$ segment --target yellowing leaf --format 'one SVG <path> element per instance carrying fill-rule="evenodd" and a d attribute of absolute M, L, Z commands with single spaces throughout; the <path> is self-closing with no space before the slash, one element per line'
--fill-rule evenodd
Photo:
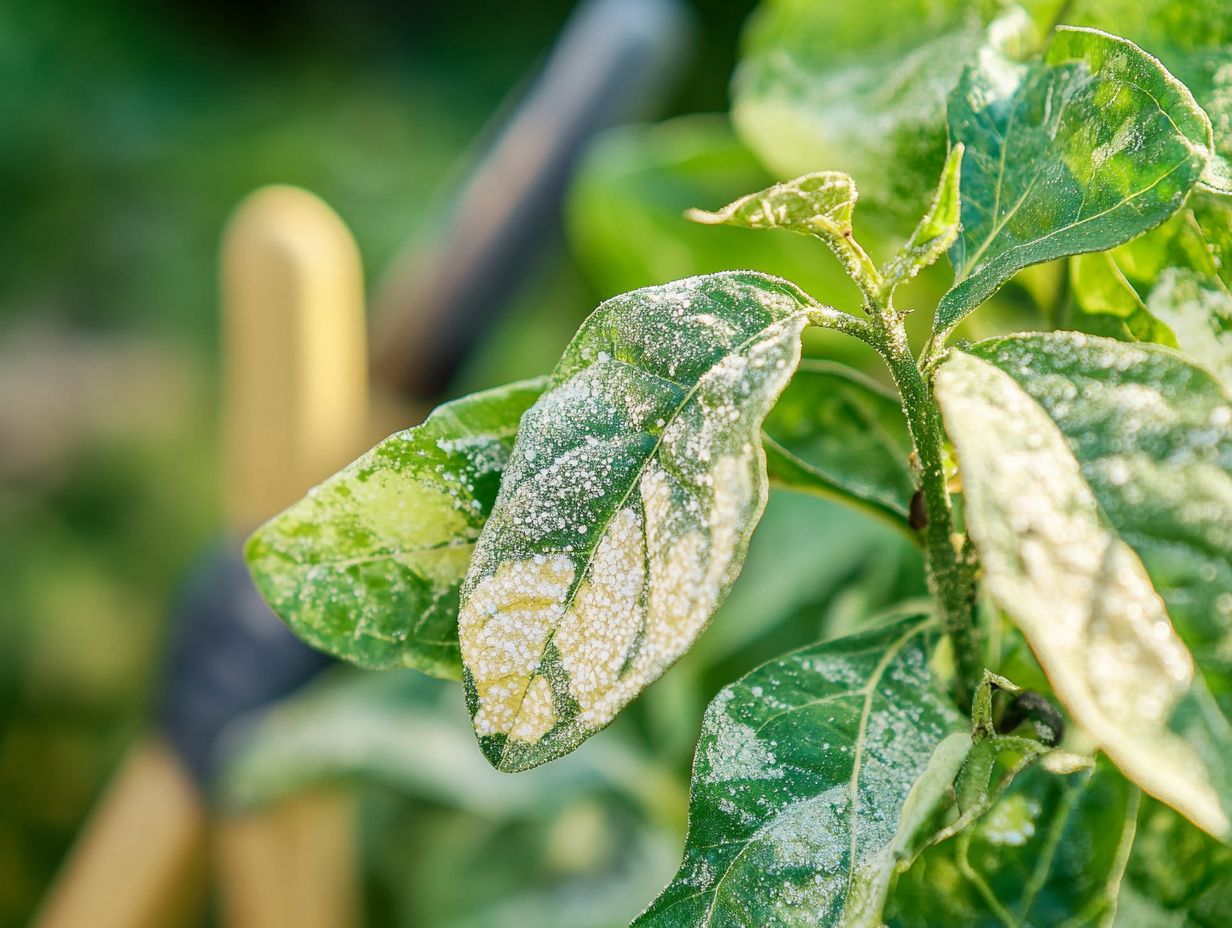
<path fill-rule="evenodd" d="M 525 416 L 491 519 L 483 530 L 462 592 L 459 632 L 468 697 L 481 746 L 493 764 L 504 770 L 522 770 L 566 753 L 598 729 L 682 654 L 706 625 L 739 571 L 750 536 L 766 503 L 766 471 L 759 438 L 761 422 L 796 368 L 805 323 L 826 323 L 837 316 L 785 282 L 751 271 L 695 278 L 625 294 L 605 302 L 580 329 L 552 376 L 549 388 Z"/>
<path fill-rule="evenodd" d="M 496 497 L 501 474 L 512 448 L 520 416 L 542 392 L 546 382 L 536 379 L 489 390 L 441 406 L 421 425 L 391 436 L 257 530 L 247 544 L 245 555 L 256 585 L 273 610 L 307 643 L 366 668 L 413 667 L 438 677 L 460 677 L 456 625 L 458 591 L 476 540 Z"/>
<path fill-rule="evenodd" d="M 982 557 L 985 589 L 1020 627 L 1065 706 L 1129 778 L 1215 835 L 1230 834 L 1232 734 L 1195 671 L 1191 654 L 1174 629 L 1163 602 L 1134 550 L 1108 523 L 1069 442 L 1045 409 L 1004 370 L 970 354 L 956 351 L 936 373 L 936 392 L 959 459 L 969 531 Z M 1142 351 L 1117 342 L 1100 341 L 1095 363 L 1109 369 L 1133 361 L 1121 351 Z M 1036 336 L 1057 341 L 1054 350 L 1069 366 L 1082 367 L 1082 336 Z M 1155 391 L 1173 388 L 1163 361 L 1155 363 Z M 1055 371 L 1050 381 L 1053 392 L 1067 390 L 1064 374 Z M 1153 400 L 1146 386 L 1135 394 L 1146 409 Z M 1019 353 L 1022 364 L 1032 365 L 1031 350 Z"/>

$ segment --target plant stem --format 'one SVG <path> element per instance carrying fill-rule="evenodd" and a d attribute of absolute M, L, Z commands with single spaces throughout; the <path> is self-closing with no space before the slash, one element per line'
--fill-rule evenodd
<path fill-rule="evenodd" d="M 956 696 L 964 709 L 970 708 L 973 693 L 982 676 L 983 664 L 975 613 L 974 566 L 954 537 L 954 521 L 944 468 L 942 451 L 943 431 L 931 388 L 910 349 L 902 320 L 888 302 L 883 306 L 873 306 L 872 316 L 881 336 L 879 348 L 899 392 L 915 453 L 928 520 L 922 528 L 928 584 L 940 610 L 944 628 L 953 643 L 957 668 Z"/>

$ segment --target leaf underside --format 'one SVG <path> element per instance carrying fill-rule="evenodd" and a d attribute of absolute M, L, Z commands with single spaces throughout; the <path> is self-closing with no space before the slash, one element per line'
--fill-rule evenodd
<path fill-rule="evenodd" d="M 815 308 L 793 285 L 750 271 L 695 278 L 626 294 L 604 302 L 579 331 L 552 376 L 549 388 L 525 416 L 491 518 L 482 532 L 462 594 L 459 629 L 468 699 L 482 749 L 496 767 L 511 771 L 529 768 L 566 753 L 600 728 L 687 649 L 708 621 L 740 569 L 751 533 L 764 509 L 767 481 L 758 432 L 764 417 L 793 373 L 799 358 L 801 332 Z"/>
<path fill-rule="evenodd" d="M 422 425 L 391 436 L 255 531 L 244 552 L 256 585 L 270 606 L 298 635 L 315 648 L 370 669 L 412 667 L 433 675 L 456 679 L 462 675 L 456 633 L 458 591 L 475 542 L 497 496 L 501 474 L 513 446 L 518 420 L 543 391 L 547 381 L 539 378 L 486 391 L 440 406 Z"/>
<path fill-rule="evenodd" d="M 955 272 L 954 286 L 940 301 L 933 330 L 942 337 L 1019 270 L 1029 265 L 1069 255 L 1112 248 L 1161 223 L 1179 208 L 1200 178 L 1210 156 L 1211 126 L 1189 92 L 1154 59 L 1131 43 L 1090 29 L 1058 29 L 1042 63 L 1019 65 L 990 52 L 966 72 L 950 100 L 948 119 L 952 142 L 966 144 L 961 181 L 963 230 L 949 253 Z"/>
<path fill-rule="evenodd" d="M 912 445 L 898 400 L 890 391 L 849 368 L 829 362 L 805 359 L 764 423 L 763 440 L 771 483 L 785 488 L 831 496 L 873 510 L 900 528 L 907 525 L 909 502 L 916 485 L 908 462 Z"/>
<path fill-rule="evenodd" d="M 634 923 L 635 928 L 769 926 L 822 926 L 876 924 L 897 858 L 953 780 L 971 742 L 963 719 L 936 689 L 928 664 L 936 628 L 917 617 L 868 633 L 810 647 L 774 660 L 721 691 L 707 710 L 694 764 L 687 842 L 680 871 L 669 886 Z"/>
<path fill-rule="evenodd" d="M 1170 351 L 1065 333 L 1002 338 L 974 351 L 999 358 L 996 365 L 973 353 L 955 352 L 937 373 L 937 395 L 959 460 L 969 530 L 982 558 L 985 589 L 1022 630 L 1065 706 L 1130 778 L 1216 835 L 1228 834 L 1232 802 L 1232 736 L 1184 642 L 1177 634 L 1149 574 L 1129 541 L 1149 517 L 1131 515 L 1136 505 L 1159 505 L 1154 518 L 1206 539 L 1227 535 L 1229 523 L 1207 522 L 1211 512 L 1187 507 L 1181 490 L 1192 485 L 1174 470 L 1188 458 L 1220 485 L 1227 477 L 1216 426 L 1232 412 L 1208 375 Z M 1169 408 L 1192 402 L 1208 427 L 1195 430 L 1191 420 L 1177 422 Z M 1125 513 L 1110 509 L 1106 483 L 1126 487 Z M 1050 412 L 1071 418 L 1069 439 Z M 1203 380 L 1207 381 L 1206 409 L 1201 409 Z M 1034 394 L 1020 383 L 1035 382 Z M 1100 447 L 1117 457 L 1098 456 Z"/>

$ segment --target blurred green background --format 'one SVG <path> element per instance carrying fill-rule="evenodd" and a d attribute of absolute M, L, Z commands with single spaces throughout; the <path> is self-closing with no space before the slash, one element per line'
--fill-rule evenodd
<path fill-rule="evenodd" d="M 172 597 L 191 558 L 220 532 L 217 243 L 227 214 L 252 189 L 272 182 L 302 185 L 333 205 L 358 238 L 370 290 L 407 241 L 428 240 L 496 115 L 541 61 L 573 5 L 565 0 L 531 3 L 233 2 L 158 4 L 144 0 L 0 4 L 0 246 L 7 257 L 0 278 L 0 925 L 24 924 L 109 775 L 149 715 Z M 408 674 L 365 674 L 340 668 L 256 724 L 223 778 L 219 802 L 261 803 L 307 783 L 345 778 L 360 792 L 367 925 L 624 925 L 672 876 L 679 856 L 689 764 L 702 710 L 716 688 L 768 657 L 843 629 L 879 607 L 919 592 L 916 556 L 887 528 L 819 499 L 774 497 L 744 575 L 702 645 L 606 732 L 572 757 L 513 779 L 490 772 L 473 744 L 458 688 Z M 714 207 L 771 180 L 719 115 L 681 115 L 664 123 L 610 131 L 587 155 L 565 208 L 567 243 L 539 265 L 461 373 L 453 393 L 549 370 L 583 315 L 611 293 L 705 271 L 748 266 L 790 276 L 826 300 L 852 296 L 825 252 L 807 240 L 687 226 L 680 213 L 691 205 Z M 725 112 L 739 34 L 752 2 L 697 2 L 694 50 L 662 115 Z M 811 342 L 809 351 L 862 361 L 857 347 L 828 335 Z"/>

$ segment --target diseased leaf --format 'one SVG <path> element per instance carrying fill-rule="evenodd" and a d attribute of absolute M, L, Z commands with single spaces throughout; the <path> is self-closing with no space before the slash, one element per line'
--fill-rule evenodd
<path fill-rule="evenodd" d="M 547 381 L 534 379 L 486 391 L 441 406 L 421 425 L 393 435 L 317 487 L 303 499 L 259 528 L 248 541 L 245 555 L 255 583 L 270 606 L 306 642 L 337 657 L 370 668 L 412 667 L 436 676 L 459 678 L 460 666 L 456 629 L 458 592 L 476 540 L 492 506 L 522 413 L 538 398 Z"/>
<path fill-rule="evenodd" d="M 767 475 L 759 439 L 761 422 L 794 371 L 806 322 L 829 323 L 840 314 L 813 303 L 792 284 L 751 272 L 734 272 L 649 288 L 606 300 L 582 327 L 551 377 L 549 388 L 525 416 L 491 517 L 483 530 L 462 592 L 459 631 L 468 698 L 481 746 L 494 765 L 503 770 L 523 770 L 566 753 L 609 722 L 622 707 L 680 656 L 700 633 L 738 573 L 751 535 L 765 505 Z"/>
<path fill-rule="evenodd" d="M 1166 806 L 1147 798 L 1143 805 L 1119 900 L 1116 922 L 1117 928 L 1221 928 L 1232 923 L 1232 847 L 1217 842 Z"/>
<path fill-rule="evenodd" d="M 970 825 L 923 851 L 894 887 L 889 924 L 892 928 L 1002 926 L 1105 926 L 1115 913 L 1118 891 L 1134 835 L 1140 793 L 1105 760 L 1077 771 L 1059 773 L 1039 762 L 1017 774 L 1003 791 L 993 797 Z"/>
<path fill-rule="evenodd" d="M 1229 69 L 1232 59 L 1232 7 L 1223 0 L 1077 0 L 1067 6 L 1064 18 L 1068 23 L 1105 29 L 1128 38 L 1159 58 L 1170 71 L 1187 86 L 1210 117 L 1214 131 L 1214 156 L 1201 180 L 1204 184 L 1225 193 L 1232 192 L 1232 170 L 1228 167 L 1232 154 L 1232 74 Z"/>
<path fill-rule="evenodd" d="M 680 872 L 636 922 L 633 928 L 877 925 L 892 871 L 951 784 L 971 743 L 966 723 L 936 687 L 928 662 L 938 633 L 931 623 L 916 617 L 871 632 L 813 646 L 769 662 L 721 691 L 707 710 L 694 764 L 687 842 Z"/>
<path fill-rule="evenodd" d="M 1232 415 L 1210 377 L 1166 349 L 1134 346 L 1069 333 L 1002 338 L 975 350 L 999 357 L 998 365 L 969 353 L 954 352 L 936 373 L 936 390 L 947 428 L 956 448 L 965 497 L 964 513 L 983 565 L 985 589 L 1021 628 L 1065 707 L 1132 780 L 1215 835 L 1228 835 L 1232 790 L 1232 732 L 1214 704 L 1141 561 L 1125 538 L 1127 523 L 1118 524 L 1102 504 L 1081 462 L 1091 456 L 1077 441 L 1114 446 L 1118 457 L 1093 466 L 1110 468 L 1107 482 L 1128 488 L 1125 502 L 1145 516 L 1156 503 L 1165 510 L 1189 485 L 1174 472 L 1172 493 L 1159 476 L 1190 461 L 1219 485 L 1222 468 L 1218 431 Z M 1185 502 L 1168 516 L 1198 535 L 1229 532 L 1206 508 L 1192 509 Z M 1172 417 L 1169 405 L 1192 402 L 1198 417 L 1205 402 L 1207 431 L 1197 431 Z M 1116 430 L 1102 434 L 1101 407 L 1124 417 Z M 1072 416 L 1073 439 L 1067 439 L 1047 409 Z M 1017 379 L 1038 379 L 1039 396 L 1023 388 Z M 1138 481 L 1146 470 L 1161 482 Z M 1209 388 L 1205 399 L 1197 390 L 1204 378 Z M 1163 494 L 1159 502 L 1146 496 L 1157 489 Z"/>
<path fill-rule="evenodd" d="M 705 224 L 726 224 L 761 230 L 780 229 L 813 236 L 821 240 L 832 250 L 850 277 L 868 293 L 876 292 L 878 284 L 870 260 L 853 237 L 852 218 L 858 192 L 850 176 L 837 171 L 824 171 L 806 175 L 742 197 L 716 212 L 693 209 L 686 215 L 693 221 Z"/>
<path fill-rule="evenodd" d="M 969 352 L 1005 372 L 1040 406 L 1064 436 L 1109 526 L 1129 545 L 1140 558 L 1224 714 L 1232 718 L 1232 401 L 1211 376 L 1173 352 L 1145 346 L 1129 346 L 1067 333 L 991 339 L 970 348 Z"/>
<path fill-rule="evenodd" d="M 949 250 L 960 232 L 960 171 L 965 148 L 960 142 L 950 150 L 933 198 L 927 211 L 908 240 L 882 271 L 884 292 L 892 295 L 896 288 L 917 275 L 919 271 L 931 265 Z"/>
<path fill-rule="evenodd" d="M 906 528 L 910 500 L 916 486 L 909 464 L 911 443 L 898 399 L 890 390 L 851 369 L 828 362 L 806 359 L 766 420 L 762 432 L 771 482 L 784 487 L 834 497 L 877 512 L 897 527 Z"/>
<path fill-rule="evenodd" d="M 949 254 L 955 271 L 955 284 L 939 304 L 933 330 L 942 337 L 1021 268 L 1046 260 L 1113 247 L 1163 222 L 1179 209 L 1201 176 L 1211 153 L 1211 123 L 1186 89 L 1153 58 L 1129 42 L 1093 30 L 1059 28 L 1042 62 L 1022 66 L 990 52 L 965 74 L 950 100 L 948 119 L 952 142 L 966 145 L 962 168 L 962 232 Z"/>
<path fill-rule="evenodd" d="M 990 36 L 989 21 L 999 13 L 999 4 L 928 0 L 897 0 L 879 5 L 875 16 L 857 4 L 764 0 L 744 35 L 743 56 L 733 81 L 733 120 L 744 141 L 778 177 L 790 177 L 830 166 L 853 175 L 865 196 L 873 221 L 891 220 L 901 235 L 911 228 L 946 156 L 945 99 Z M 1026 24 L 1022 15 L 998 23 L 997 36 L 1017 34 Z"/>

